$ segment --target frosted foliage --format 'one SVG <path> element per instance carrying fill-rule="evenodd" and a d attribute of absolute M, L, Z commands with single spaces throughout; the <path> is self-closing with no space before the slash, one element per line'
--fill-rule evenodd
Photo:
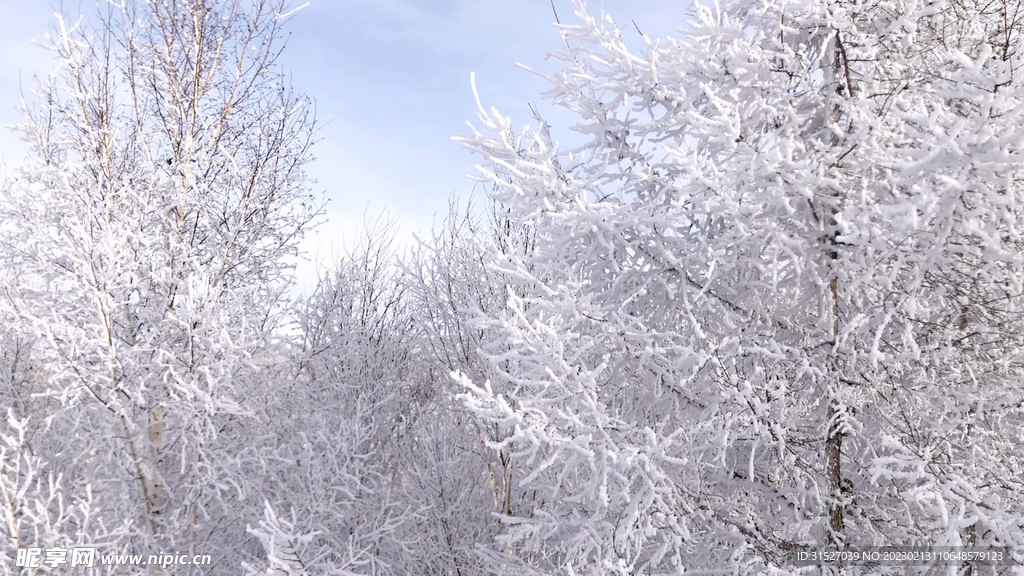
<path fill-rule="evenodd" d="M 197 555 L 218 547 L 217 564 L 198 570 L 222 570 L 246 555 L 242 502 L 260 488 L 241 474 L 250 462 L 242 441 L 247 434 L 241 422 L 254 418 L 254 394 L 271 378 L 284 374 L 285 344 L 275 335 L 286 319 L 280 300 L 291 278 L 286 260 L 320 207 L 310 196 L 305 172 L 313 126 L 307 98 L 291 93 L 274 61 L 280 49 L 281 2 L 240 5 L 105 3 L 80 18 L 59 17 L 50 37 L 58 67 L 38 82 L 19 131 L 33 148 L 25 164 L 5 175 L 0 196 L 5 352 L 12 385 L 0 392 L 27 433 L 25 451 L 35 457 L 6 468 L 21 484 L 53 478 L 49 490 L 61 490 L 56 502 L 43 489 L 18 493 L 10 541 L 5 538 L 3 570 L 15 570 L 14 546 L 92 542 L 108 553 L 152 555 L 164 550 Z M 65 540 L 29 536 L 42 522 L 22 513 L 43 505 Z"/>
<path fill-rule="evenodd" d="M 817 545 L 1020 545 L 1024 539 L 1020 481 L 1022 248 L 1020 232 L 1022 95 L 1018 3 L 738 1 L 697 5 L 682 40 L 650 41 L 641 53 L 629 50 L 612 20 L 598 21 L 577 2 L 578 24 L 559 26 L 567 46 L 546 97 L 575 116 L 585 144 L 563 151 L 540 116 L 536 128 L 518 131 L 497 111 L 483 109 L 463 143 L 483 158 L 480 173 L 513 221 L 528 223 L 537 233 L 532 254 L 499 253 L 490 265 L 511 277 L 507 307 L 498 314 L 478 314 L 477 324 L 500 333 L 480 347 L 497 372 L 488 383 L 460 376 L 466 408 L 503 431 L 491 448 L 510 451 L 520 470 L 519 487 L 539 493 L 537 506 L 508 515 L 500 544 L 536 572 L 573 574 L 682 574 L 685 569 L 725 569 L 731 573 L 780 573 L 792 569 L 791 552 Z"/>
<path fill-rule="evenodd" d="M 215 562 L 167 573 L 285 576 L 616 576 L 702 574 L 906 574 L 904 566 L 798 567 L 795 552 L 874 545 L 1023 547 L 1024 261 L 1021 143 L 1024 109 L 1019 63 L 1024 4 L 1018 1 L 726 1 L 694 5 L 678 38 L 655 41 L 575 3 L 576 19 L 557 26 L 565 45 L 532 128 L 513 129 L 512 120 L 483 107 L 460 142 L 479 157 L 486 202 L 452 205 L 447 220 L 403 251 L 386 216 L 369 223 L 306 296 L 289 296 L 299 242 L 323 212 L 305 173 L 316 134 L 310 99 L 292 90 L 277 62 L 292 7 L 282 0 L 101 3 L 84 17 L 59 16 L 51 37 L 58 68 L 38 82 L 20 130 L 33 152 L 0 181 L 0 574 L 35 573 L 16 566 L 18 549 L 93 546 L 102 554 L 210 554 Z M 95 573 L 157 573 L 152 566 L 104 566 Z M 573 125 L 550 127 L 542 115 L 559 106 Z M 984 574 L 965 564 L 922 573 Z"/>

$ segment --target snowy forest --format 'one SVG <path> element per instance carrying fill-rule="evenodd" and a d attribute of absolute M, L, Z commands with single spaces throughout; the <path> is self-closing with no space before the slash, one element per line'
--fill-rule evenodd
<path fill-rule="evenodd" d="M 60 65 L 36 83 L 18 130 L 32 152 L 0 180 L 0 575 L 59 573 L 317 576 L 566 576 L 1024 573 L 969 561 L 912 567 L 882 563 L 797 565 L 797 552 L 886 546 L 1008 548 L 1009 561 L 1023 562 L 1024 512 L 1024 75 L 1020 73 L 1024 2 L 1017 0 L 698 0 L 677 38 L 644 39 L 642 52 L 626 46 L 626 27 L 579 1 L 550 32 L 564 40 L 544 101 L 575 119 L 558 131 L 542 118 L 510 119 L 478 98 L 479 114 L 456 139 L 474 155 L 486 198 L 476 211 L 454 201 L 447 221 L 405 249 L 387 226 L 368 227 L 306 297 L 292 290 L 300 240 L 323 221 L 323 199 L 307 175 L 318 133 L 311 97 L 292 85 L 278 60 L 295 7 L 285 0 L 127 0 L 57 20 L 48 42 Z M 87 547 L 127 554 L 210 554 L 210 565 L 57 567 L 17 563 L 22 548 Z"/>

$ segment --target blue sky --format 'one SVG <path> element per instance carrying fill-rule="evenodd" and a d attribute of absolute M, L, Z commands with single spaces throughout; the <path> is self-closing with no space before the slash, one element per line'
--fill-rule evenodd
<path fill-rule="evenodd" d="M 550 0 L 312 0 L 290 22 L 291 37 L 281 63 L 292 72 L 293 86 L 315 98 L 322 131 L 309 172 L 329 198 L 328 223 L 306 242 L 309 253 L 325 258 L 360 227 L 366 216 L 375 217 L 385 209 L 397 222 L 403 242 L 444 218 L 452 195 L 466 199 L 475 184 L 466 178 L 478 160 L 450 138 L 466 130 L 465 121 L 475 120 L 476 107 L 470 86 L 470 72 L 475 72 L 483 105 L 496 107 L 519 127 L 532 122 L 527 104 L 540 105 L 544 80 L 516 66 L 517 61 L 547 73 L 556 70 L 554 61 L 545 61 L 545 55 L 561 47 Z M 47 1 L 0 0 L 0 124 L 9 125 L 19 123 L 20 84 L 27 95 L 34 74 L 44 74 L 52 66 L 51 54 L 29 42 L 42 39 L 54 17 Z M 637 47 L 643 44 L 631 20 L 651 39 L 674 35 L 683 24 L 689 2 L 665 0 L 590 0 L 588 10 L 611 15 Z M 15 165 L 27 149 L 14 133 L 4 129 L 0 135 L 0 159 Z M 555 0 L 554 5 L 563 24 L 575 21 L 569 0 Z M 546 114 L 556 136 L 564 131 L 555 114 Z M 82 2 L 87 12 L 93 3 Z"/>

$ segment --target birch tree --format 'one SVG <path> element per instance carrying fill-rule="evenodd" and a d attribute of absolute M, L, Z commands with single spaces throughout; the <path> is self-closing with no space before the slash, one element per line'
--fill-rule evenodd
<path fill-rule="evenodd" d="M 54 474 L 63 474 L 68 495 L 89 490 L 102 517 L 91 525 L 124 526 L 124 537 L 101 539 L 115 551 L 149 554 L 161 549 L 206 553 L 216 545 L 219 562 L 237 565 L 236 546 L 246 538 L 238 504 L 258 487 L 244 477 L 241 422 L 252 413 L 248 403 L 263 374 L 283 359 L 278 330 L 282 316 L 281 298 L 290 280 L 289 258 L 320 209 L 303 170 L 309 160 L 314 124 L 309 99 L 292 90 L 276 61 L 283 46 L 282 27 L 291 15 L 285 2 L 265 1 L 103 2 L 94 14 L 60 15 L 49 41 L 59 66 L 38 82 L 20 130 L 33 149 L 23 168 L 3 183 L 4 263 L 20 275 L 6 284 L 4 308 L 34 345 L 31 354 L 43 373 L 19 392 L 36 403 L 26 415 L 38 432 L 33 450 Z"/>

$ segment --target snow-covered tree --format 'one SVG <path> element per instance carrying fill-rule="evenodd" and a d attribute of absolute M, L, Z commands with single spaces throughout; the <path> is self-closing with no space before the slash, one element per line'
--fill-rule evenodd
<path fill-rule="evenodd" d="M 485 219 L 477 214 L 471 201 L 460 210 L 453 202 L 446 220 L 428 239 L 421 239 L 405 261 L 405 282 L 419 336 L 418 351 L 427 376 L 424 382 L 427 402 L 422 406 L 413 434 L 406 446 L 408 463 L 403 478 L 411 502 L 419 502 L 424 511 L 420 531 L 425 541 L 419 547 L 425 572 L 466 576 L 489 573 L 477 547 L 493 540 L 503 528 L 496 515 L 507 516 L 529 504 L 530 496 L 514 489 L 518 466 L 508 450 L 489 451 L 487 443 L 504 437 L 498 426 L 473 419 L 453 397 L 460 391 L 448 375 L 454 371 L 482 379 L 489 378 L 492 369 L 478 351 L 481 344 L 499 333 L 477 327 L 470 313 L 474 310 L 498 313 L 504 306 L 508 279 L 502 272 L 488 268 L 488 254 L 498 250 L 529 251 L 530 234 L 509 222 L 498 207 Z"/>
<path fill-rule="evenodd" d="M 1024 85 L 1019 74 L 1023 3 L 962 0 L 733 0 L 695 5 L 680 40 L 635 39 L 647 47 L 632 51 L 612 19 L 595 20 L 577 0 L 578 24 L 559 25 L 566 47 L 546 98 L 575 116 L 576 148 L 563 150 L 539 113 L 535 129 L 513 130 L 511 120 L 481 105 L 478 125 L 461 141 L 480 156 L 494 214 L 486 224 L 453 210 L 442 228 L 401 257 L 388 227 L 371 228 L 297 307 L 284 304 L 298 242 L 320 212 L 305 175 L 314 128 L 308 99 L 292 91 L 276 62 L 289 9 L 285 0 L 102 3 L 94 15 L 60 18 L 50 41 L 60 65 L 38 85 L 20 130 L 33 149 L 24 166 L 0 177 L 0 480 L 0 573 L 10 573 L 18 547 L 100 545 L 118 553 L 212 553 L 217 563 L 191 572 L 282 575 L 679 574 L 689 571 L 740 574 L 819 572 L 794 566 L 793 553 L 811 548 L 883 545 L 1024 546 L 1024 478 L 1018 446 L 1024 441 L 1024 266 L 1022 160 Z M 900 574 L 904 566 L 874 566 L 860 572 Z"/>
<path fill-rule="evenodd" d="M 479 312 L 477 326 L 500 334 L 480 346 L 497 374 L 487 382 L 463 377 L 466 404 L 481 422 L 501 427 L 505 437 L 490 444 L 524 464 L 519 489 L 538 491 L 537 506 L 506 519 L 498 545 L 518 558 L 521 573 L 612 574 L 677 574 L 696 568 L 755 573 L 790 569 L 793 551 L 812 546 L 921 545 L 1017 545 L 1024 536 L 1016 444 L 1021 436 L 1021 249 L 1019 234 L 1021 95 L 1019 2 L 736 1 L 697 5 L 681 40 L 650 41 L 644 53 L 631 52 L 612 20 L 598 21 L 577 1 L 579 24 L 559 26 L 567 45 L 547 98 L 575 114 L 585 144 L 560 151 L 545 122 L 518 132 L 497 111 L 480 108 L 481 131 L 460 138 L 484 158 L 483 175 L 514 222 L 532 227 L 536 236 L 531 253 L 501 252 L 491 263 L 515 284 L 503 313 Z"/>
<path fill-rule="evenodd" d="M 303 171 L 310 158 L 313 124 L 308 98 L 292 91 L 276 61 L 283 44 L 281 31 L 290 14 L 284 1 L 101 2 L 95 14 L 60 18 L 50 38 L 59 66 L 39 82 L 20 131 L 33 148 L 24 166 L 4 181 L 0 201 L 4 266 L 11 271 L 4 287 L 4 312 L 20 342 L 33 343 L 29 356 L 38 373 L 22 381 L 15 392 L 32 406 L 15 405 L 33 428 L 33 454 L 47 467 L 38 473 L 62 477 L 66 501 L 89 497 L 99 516 L 90 522 L 91 538 L 117 552 L 149 554 L 161 550 L 218 552 L 216 570 L 236 563 L 237 545 L 246 539 L 243 507 L 236 505 L 259 486 L 244 475 L 245 419 L 252 419 L 252 393 L 284 358 L 281 343 L 282 295 L 290 281 L 289 259 L 320 209 Z"/>

